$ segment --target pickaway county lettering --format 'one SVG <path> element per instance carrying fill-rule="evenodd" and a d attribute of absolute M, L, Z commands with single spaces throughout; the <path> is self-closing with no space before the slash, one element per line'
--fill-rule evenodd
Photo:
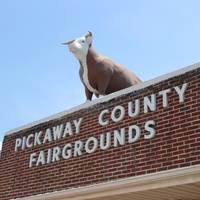
<path fill-rule="evenodd" d="M 85 141 L 79 140 L 73 141 L 64 145 L 63 147 L 58 146 L 50 148 L 36 152 L 30 154 L 29 167 L 38 167 L 42 165 L 48 164 L 59 161 L 62 159 L 70 159 L 74 157 L 80 156 L 84 156 L 86 153 L 91 154 L 95 152 L 98 148 L 103 151 L 104 151 L 112 147 L 116 148 L 119 146 L 128 144 L 135 143 L 142 137 L 145 140 L 150 140 L 156 136 L 156 124 L 155 120 L 149 120 L 143 124 L 145 133 L 144 131 L 143 137 L 141 131 L 141 127 L 134 123 L 128 126 L 123 127 L 119 129 L 114 130 L 111 132 L 106 131 L 96 137 L 90 137 Z M 168 102 L 168 97 L 171 92 L 175 92 L 178 98 L 178 103 L 182 103 L 185 102 L 185 93 L 189 83 L 184 83 L 182 86 L 178 86 L 164 90 L 141 99 L 136 99 L 133 101 L 128 102 L 128 113 L 123 106 L 119 105 L 115 106 L 112 110 L 106 109 L 102 110 L 97 117 L 97 123 L 102 126 L 106 126 L 111 122 L 117 123 L 123 120 L 126 115 L 133 118 L 141 114 L 145 114 L 147 113 L 156 111 L 157 107 L 157 98 L 160 97 L 162 98 L 162 108 L 164 109 L 170 106 Z M 50 142 L 63 139 L 71 136 L 80 134 L 81 130 L 81 126 L 84 122 L 84 118 L 80 118 L 67 123 L 58 125 L 50 128 L 47 128 L 45 132 L 41 131 L 34 133 L 28 135 L 21 138 L 16 138 L 14 150 L 15 152 L 22 151 L 28 148 L 32 148 L 42 144 L 50 143 Z M 143 107 L 142 112 L 140 109 L 141 105 Z"/>

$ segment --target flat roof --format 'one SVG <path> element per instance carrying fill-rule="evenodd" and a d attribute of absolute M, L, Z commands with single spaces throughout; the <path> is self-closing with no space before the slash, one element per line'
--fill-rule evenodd
<path fill-rule="evenodd" d="M 181 75 L 193 70 L 200 68 L 200 62 L 194 64 L 178 70 L 174 71 L 158 77 L 141 83 L 130 87 L 111 94 L 105 96 L 100 98 L 95 99 L 91 101 L 86 102 L 78 106 L 72 108 L 68 110 L 63 111 L 45 118 L 41 119 L 17 128 L 11 130 L 5 133 L 5 137 L 6 136 L 25 129 L 30 128 L 41 123 L 47 122 L 55 119 L 60 118 L 66 115 L 82 109 L 84 109 L 100 103 L 106 102 L 110 100 L 125 94 L 131 93 L 131 92 L 139 90 L 155 84 L 173 77 Z"/>

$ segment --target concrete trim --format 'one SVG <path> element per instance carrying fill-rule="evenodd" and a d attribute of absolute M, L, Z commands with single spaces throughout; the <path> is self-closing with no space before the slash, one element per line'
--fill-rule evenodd
<path fill-rule="evenodd" d="M 76 111 L 90 107 L 100 103 L 106 102 L 117 97 L 130 93 L 134 91 L 140 90 L 147 87 L 168 79 L 173 77 L 181 75 L 193 70 L 200 68 L 200 62 L 197 63 L 189 66 L 164 75 L 144 82 L 117 92 L 111 94 L 94 100 L 80 105 L 70 109 L 53 115 L 34 122 L 28 124 L 11 130 L 5 133 L 5 135 L 9 135 L 22 130 L 30 128 L 41 123 L 47 122 L 52 120 L 60 118 L 68 114 L 72 113 Z"/>
<path fill-rule="evenodd" d="M 138 176 L 120 180 L 99 184 L 78 188 L 71 189 L 38 195 L 30 197 L 20 198 L 14 199 L 17 200 L 51 200 L 55 199 L 60 200 L 66 199 L 71 200 L 87 200 L 93 198 L 105 197 L 107 196 L 118 195 L 136 192 L 140 192 L 149 190 L 154 189 L 159 189 L 163 188 L 183 185 L 187 184 L 196 183 L 200 182 L 200 165 L 182 168 L 161 172 Z"/>

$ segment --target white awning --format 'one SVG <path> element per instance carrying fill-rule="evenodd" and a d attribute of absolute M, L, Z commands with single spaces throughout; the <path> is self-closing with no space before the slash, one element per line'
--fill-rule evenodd
<path fill-rule="evenodd" d="M 154 173 L 130 178 L 100 184 L 92 185 L 85 187 L 71 189 L 50 193 L 38 195 L 30 197 L 20 198 L 16 200 L 146 200 L 144 199 L 153 200 L 200 200 L 200 165 L 194 166 L 171 170 L 163 172 Z"/>

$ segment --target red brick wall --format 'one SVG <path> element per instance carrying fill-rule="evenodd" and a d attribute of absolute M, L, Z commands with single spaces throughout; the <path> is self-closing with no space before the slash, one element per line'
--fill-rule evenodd
<path fill-rule="evenodd" d="M 200 67 L 184 74 L 165 80 L 133 92 L 119 96 L 106 102 L 96 104 L 88 108 L 85 108 L 66 115 L 60 118 L 45 122 L 9 135 L 5 136 L 3 144 L 2 155 L 0 161 L 0 199 L 4 200 L 35 195 L 40 194 L 93 184 L 152 173 L 196 165 L 200 164 L 200 88 Z M 105 133 L 110 131 L 112 135 L 111 147 L 104 151 L 99 148 L 93 153 L 89 154 L 83 150 L 83 155 L 64 160 L 61 156 L 61 160 L 53 163 L 37 166 L 29 167 L 30 154 L 58 146 L 62 149 L 66 143 L 73 143 L 79 139 L 85 143 L 90 136 L 99 139 L 100 134 Z M 80 133 L 58 140 L 22 150 L 20 149 L 15 153 L 15 140 L 39 131 L 45 131 L 49 128 L 72 121 L 83 117 Z M 141 128 L 141 137 L 137 142 L 128 144 L 126 135 L 126 144 L 113 147 L 113 131 L 122 128 L 126 128 L 131 125 L 136 125 Z M 125 118 L 121 121 L 116 123 L 111 120 L 108 114 L 105 119 L 110 119 L 110 124 L 102 127 L 98 122 L 98 117 L 101 111 L 108 108 L 111 112 L 114 107 L 119 105 L 125 107 L 126 111 Z M 152 94 L 156 94 L 156 111 L 143 112 L 143 98 Z M 141 102 L 140 114 L 134 118 L 128 117 L 128 102 L 136 100 L 140 98 Z M 150 120 L 154 120 L 156 133 L 155 138 L 148 140 L 144 139 L 145 130 L 143 125 Z M 181 87 L 185 83 L 189 83 L 185 93 L 185 99 L 183 103 L 179 103 L 179 98 L 176 92 L 173 88 L 177 86 Z M 166 89 L 172 89 L 168 96 L 168 107 L 163 108 L 162 103 L 162 97 L 157 93 Z"/>

